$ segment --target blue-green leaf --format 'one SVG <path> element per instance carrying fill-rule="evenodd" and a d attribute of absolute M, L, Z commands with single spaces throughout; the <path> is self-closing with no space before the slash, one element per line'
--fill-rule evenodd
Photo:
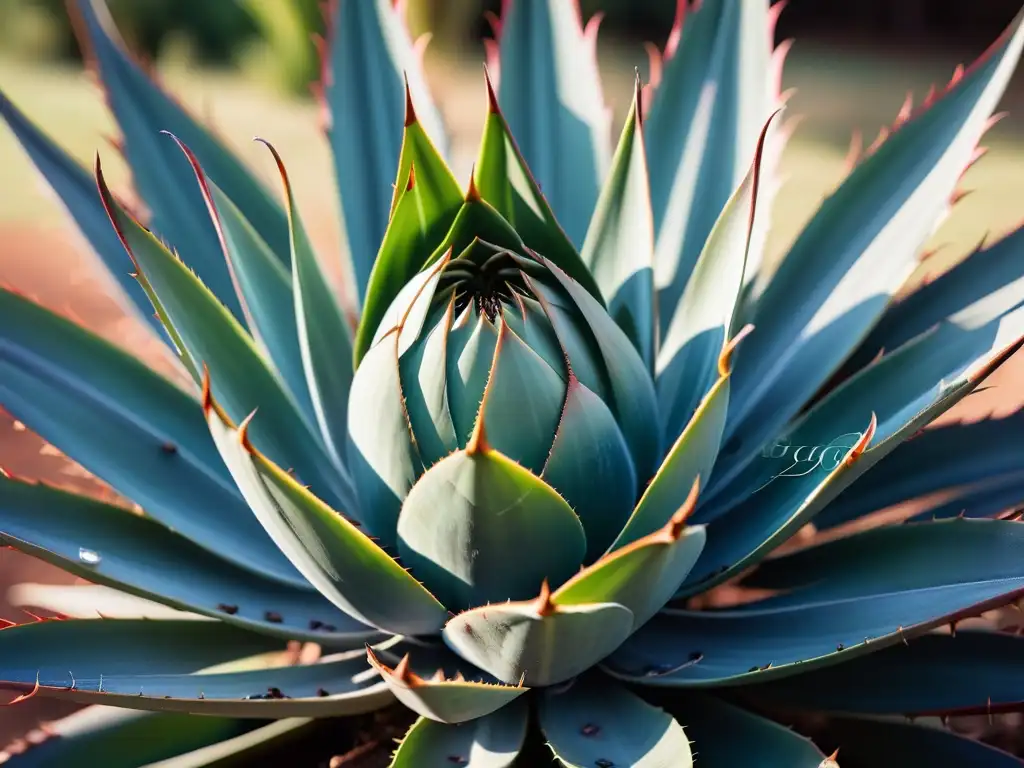
<path fill-rule="evenodd" d="M 263 141 L 273 155 L 282 179 L 290 233 L 293 295 L 299 347 L 306 378 L 306 388 L 311 398 L 320 434 L 341 472 L 342 452 L 347 433 L 347 407 L 353 374 L 352 359 L 352 331 L 309 239 L 299 215 L 283 160 L 273 146 Z"/>
<path fill-rule="evenodd" d="M 632 766 L 636 768 L 689 768 L 694 764 L 689 741 L 681 725 L 670 714 L 645 702 L 636 695 L 613 683 L 593 679 L 577 681 L 565 691 L 551 690 L 541 701 L 539 708 L 539 724 L 556 759 L 569 768 L 589 768 L 593 766 Z"/>
<path fill-rule="evenodd" d="M 669 711 L 684 728 L 691 741 L 697 764 L 703 768 L 732 768 L 745 765 L 756 759 L 756 768 L 835 768 L 834 764 L 824 760 L 822 752 L 808 739 L 779 724 L 724 702 L 712 696 L 692 691 L 672 700 Z"/>
<path fill-rule="evenodd" d="M 250 333 L 265 355 L 269 358 L 310 421 L 315 421 L 315 414 L 306 381 L 298 338 L 298 330 L 292 296 L 292 279 L 287 267 L 272 251 L 260 234 L 222 190 L 210 181 L 190 148 L 173 136 L 192 165 L 230 270 Z"/>
<path fill-rule="evenodd" d="M 324 96 L 329 112 L 327 131 L 333 155 L 351 267 L 358 299 L 362 303 L 378 250 L 388 224 L 392 195 L 389 184 L 395 179 L 402 146 L 406 81 L 417 107 L 417 116 L 427 135 L 445 151 L 445 136 L 439 113 L 434 109 L 418 58 L 399 10 L 388 0 L 371 0 L 367 2 L 338 2 L 333 6 L 329 54 L 325 64 Z"/>
<path fill-rule="evenodd" d="M 486 313 L 479 313 L 474 323 L 474 311 L 468 306 L 451 326 L 447 353 L 446 374 L 447 398 L 458 447 L 465 447 L 471 435 L 490 373 L 498 340 L 498 331 Z"/>
<path fill-rule="evenodd" d="M 401 742 L 389 768 L 447 768 L 452 765 L 465 765 L 477 768 L 508 768 L 514 764 L 525 740 L 529 723 L 529 710 L 522 702 L 507 705 L 498 711 L 460 727 L 436 722 L 426 718 L 419 719 L 409 730 Z"/>
<path fill-rule="evenodd" d="M 610 111 L 605 104 L 596 63 L 597 23 L 592 19 L 584 29 L 577 4 L 556 0 L 518 0 L 508 4 L 498 30 L 500 43 L 499 100 L 522 154 L 571 242 L 582 244 L 611 155 L 609 128 Z"/>
<path fill-rule="evenodd" d="M 770 10 L 768 2 L 734 2 L 730 0 L 706 0 L 697 11 L 686 12 L 680 35 L 672 46 L 645 125 L 652 200 L 657 237 L 655 271 L 661 317 L 661 334 L 667 330 L 673 311 L 682 296 L 698 258 L 724 206 L 749 168 L 759 133 L 776 105 L 781 61 L 772 62 L 774 25 L 779 9 Z M 752 255 L 751 271 L 756 268 L 760 252 Z"/>
<path fill-rule="evenodd" d="M 372 630 L 351 619 L 304 583 L 302 588 L 286 585 L 238 567 L 206 551 L 157 522 L 120 507 L 57 490 L 44 485 L 0 478 L 0 540 L 89 581 L 174 608 L 218 619 L 263 634 L 321 642 L 361 642 L 374 636 Z M 220 544 L 227 550 L 231 539 L 225 538 Z"/>
<path fill-rule="evenodd" d="M 277 666 L 238 664 L 233 662 L 253 653 L 246 650 L 246 633 L 213 622 L 70 620 L 32 624 L 6 629 L 0 637 L 0 688 L 29 691 L 78 703 L 94 703 L 153 711 L 197 713 L 228 717 L 272 718 L 352 715 L 378 710 L 393 699 L 386 685 L 369 672 L 362 649 L 332 656 L 312 664 Z"/>
<path fill-rule="evenodd" d="M 158 319 L 153 316 L 150 303 L 143 289 L 132 275 L 132 265 L 110 224 L 90 174 L 32 122 L 0 90 L 0 117 L 5 120 L 28 156 L 60 199 L 68 213 L 123 292 L 121 304 L 147 323 L 164 339 L 168 339 Z"/>
<path fill-rule="evenodd" d="M 732 466 L 750 461 L 768 440 L 772 439 L 828 379 L 879 318 L 890 299 L 917 265 L 917 254 L 948 211 L 953 192 L 1016 65 L 1024 42 L 1024 16 L 1020 16 L 983 58 L 927 108 L 905 122 L 875 152 L 861 162 L 838 189 L 826 199 L 791 248 L 760 297 L 752 320 L 758 331 L 738 356 L 734 381 L 734 396 L 726 438 L 737 444 L 719 478 L 724 483 Z"/>
<path fill-rule="evenodd" d="M 603 186 L 581 250 L 581 258 L 594 277 L 607 304 L 609 313 L 634 344 L 648 368 L 653 371 L 655 348 L 655 316 L 653 275 L 654 231 L 642 126 L 641 86 L 638 74 L 633 101 L 612 162 L 611 170 Z"/>
<path fill-rule="evenodd" d="M 247 439 L 248 421 L 236 429 L 213 400 L 204 403 L 211 432 L 228 467 L 257 518 L 291 562 L 325 597 L 347 614 L 363 622 L 392 633 L 413 635 L 434 633 L 442 627 L 446 618 L 445 608 L 398 563 L 357 527 L 294 480 L 283 470 L 257 451 Z"/>
<path fill-rule="evenodd" d="M 232 419 L 239 421 L 257 408 L 261 409 L 261 419 L 252 432 L 253 442 L 276 461 L 290 467 L 322 497 L 348 509 L 355 509 L 354 496 L 349 482 L 329 455 L 315 429 L 305 418 L 295 398 L 287 390 L 281 379 L 262 357 L 252 339 L 217 299 L 187 267 L 122 208 L 110 195 L 97 162 L 97 178 L 107 211 L 157 309 L 180 346 L 180 350 L 198 384 L 202 380 L 201 369 L 209 368 L 214 384 L 214 392 Z"/>
<path fill-rule="evenodd" d="M 1017 600 L 1024 591 L 1024 528 L 1013 522 L 984 520 L 952 520 L 871 530 L 773 560 L 748 581 L 752 585 L 792 591 L 734 608 L 709 611 L 665 610 L 627 640 L 606 664 L 612 673 L 650 686 L 699 686 L 761 682 L 794 675 L 853 659 L 914 638 L 939 625 Z"/>
<path fill-rule="evenodd" d="M 57 448 L 145 509 L 148 515 L 236 565 L 293 585 L 305 585 L 305 580 L 292 568 L 260 528 L 235 487 L 206 429 L 198 402 L 126 352 L 69 321 L 12 292 L 0 289 L 0 404 Z"/>
<path fill-rule="evenodd" d="M 445 676 L 443 669 L 439 669 L 429 678 L 423 678 L 410 669 L 410 655 L 406 654 L 392 669 L 368 649 L 367 654 L 369 662 L 379 673 L 398 700 L 421 716 L 439 723 L 458 724 L 484 717 L 509 705 L 530 690 L 522 685 L 506 685 L 490 681 L 466 680 L 461 673 L 450 679 Z"/>
<path fill-rule="evenodd" d="M 489 445 L 480 421 L 468 447 L 445 458 L 426 471 L 407 496 L 398 521 L 398 548 L 404 563 L 453 610 L 509 599 L 522 599 L 534 594 L 545 579 L 558 586 L 570 578 L 582 563 L 587 543 L 579 518 L 552 487 Z M 530 558 L 508 558 L 508 551 L 530 552 Z"/>
<path fill-rule="evenodd" d="M 902 643 L 852 661 L 750 688 L 749 692 L 759 700 L 784 707 L 840 713 L 913 716 L 982 714 L 1020 707 L 1024 700 L 1024 638 L 1006 633 L 974 631 L 959 631 L 955 634 L 927 634 L 906 645 Z"/>
<path fill-rule="evenodd" d="M 103 0 L 74 0 L 92 54 L 97 64 L 108 99 L 123 134 L 124 150 L 136 186 L 153 215 L 152 228 L 166 238 L 239 321 L 243 320 L 240 305 L 206 208 L 186 159 L 160 131 L 170 131 L 192 148 L 209 176 L 237 205 L 282 262 L 287 265 L 287 227 L 283 211 L 272 200 L 264 188 L 232 153 L 192 118 L 179 104 L 155 85 L 114 39 L 116 34 Z"/>
<path fill-rule="evenodd" d="M 497 603 L 468 610 L 450 619 L 443 632 L 444 642 L 464 659 L 506 683 L 545 686 L 563 682 L 584 672 L 619 647 L 633 630 L 633 613 L 617 603 L 593 603 L 574 605 L 556 605 L 545 582 L 538 597 L 533 601 Z"/>
<path fill-rule="evenodd" d="M 48 738 L 17 755 L 9 755 L 4 764 L 16 768 L 45 768 L 56 764 L 66 768 L 93 768 L 99 764 L 107 768 L 147 768 L 158 761 L 163 761 L 251 732 L 259 726 L 258 721 L 195 717 L 183 714 L 139 712 L 124 709 L 93 706 L 46 725 Z"/>
<path fill-rule="evenodd" d="M 840 745 L 839 759 L 843 768 L 900 768 L 911 765 L 930 766 L 970 766 L 974 768 L 1019 768 L 1024 764 L 1019 758 L 970 738 L 958 735 L 935 724 L 931 725 L 913 724 L 904 722 L 846 718 L 831 719 L 819 739 Z"/>

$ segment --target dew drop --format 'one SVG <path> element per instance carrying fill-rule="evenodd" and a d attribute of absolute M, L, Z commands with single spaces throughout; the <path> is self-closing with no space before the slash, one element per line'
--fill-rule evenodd
<path fill-rule="evenodd" d="M 101 556 L 96 551 L 82 547 L 79 550 L 78 557 L 80 562 L 89 566 L 98 566 L 101 561 Z"/>

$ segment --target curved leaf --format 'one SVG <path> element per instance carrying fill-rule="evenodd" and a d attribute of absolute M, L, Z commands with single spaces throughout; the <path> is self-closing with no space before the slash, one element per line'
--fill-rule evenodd
<path fill-rule="evenodd" d="M 718 362 L 730 342 L 739 332 L 736 325 L 741 292 L 753 238 L 766 137 L 774 116 L 765 125 L 758 139 L 752 165 L 718 217 L 694 266 L 693 271 L 666 325 L 655 366 L 659 407 L 665 421 L 665 439 L 673 440 L 680 434 L 720 373 Z"/>
<path fill-rule="evenodd" d="M 587 545 L 580 520 L 557 492 L 536 476 L 487 444 L 481 419 L 470 445 L 435 464 L 420 478 L 407 497 L 398 522 L 398 548 L 403 560 L 452 610 L 531 595 L 545 579 L 559 585 L 571 577 L 582 563 Z M 528 559 L 507 557 L 510 550 L 531 553 Z"/>
<path fill-rule="evenodd" d="M 246 332 L 190 270 L 152 235 L 120 207 L 110 194 L 97 163 L 97 179 L 107 211 L 157 308 L 182 346 L 180 350 L 198 384 L 201 368 L 209 367 L 216 382 L 216 394 L 233 419 L 240 420 L 256 408 L 261 408 L 262 417 L 251 437 L 274 459 L 295 469 L 299 476 L 322 496 L 351 509 L 354 505 L 352 488 L 330 458 L 313 426 L 306 421 L 297 402 L 263 358 Z"/>
<path fill-rule="evenodd" d="M 911 716 L 983 714 L 1022 708 L 1024 702 L 1024 638 L 1004 633 L 959 630 L 955 635 L 927 634 L 906 645 L 899 644 L 849 662 L 748 689 L 757 700 L 799 709 L 854 714 L 903 715 Z"/>
<path fill-rule="evenodd" d="M 237 765 L 240 758 L 251 762 L 256 759 L 267 759 L 266 751 L 273 749 L 278 754 L 284 754 L 283 750 L 289 746 L 288 742 L 293 742 L 308 736 L 312 718 L 288 718 L 272 722 L 236 737 L 145 766 L 144 768 L 213 768 Z M 158 715 L 146 713 L 150 716 L 170 716 L 164 714 Z"/>
<path fill-rule="evenodd" d="M 551 596 L 554 605 L 578 605 L 598 603 L 617 603 L 629 609 L 634 617 L 633 630 L 645 623 L 669 601 L 698 558 L 705 542 L 704 527 L 684 527 L 697 502 L 698 481 L 695 481 L 689 497 L 663 528 L 611 552 L 578 573 Z"/>
<path fill-rule="evenodd" d="M 518 683 L 533 686 L 545 686 L 563 682 L 585 671 L 617 648 L 632 633 L 633 615 L 626 607 L 613 603 L 570 605 L 554 605 L 546 583 L 535 601 L 491 604 L 463 612 L 450 619 L 443 632 L 445 643 L 466 660 L 507 683 Z"/>
<path fill-rule="evenodd" d="M 625 643 L 607 663 L 612 674 L 649 685 L 696 686 L 764 682 L 843 662 L 912 639 L 930 629 L 990 607 L 1010 603 L 1024 594 L 1024 529 L 1009 521 L 965 520 L 875 529 L 772 561 L 751 583 L 760 586 L 800 585 L 799 589 L 736 608 L 702 612 L 670 610 L 658 615 Z"/>
<path fill-rule="evenodd" d="M 588 768 L 592 766 L 620 765 L 638 768 L 689 768 L 694 764 L 689 741 L 681 725 L 668 713 L 649 704 L 620 686 L 604 681 L 577 681 L 564 691 L 551 690 L 541 701 L 539 709 L 539 723 L 556 759 L 569 768 Z"/>
<path fill-rule="evenodd" d="M 306 584 L 259 527 L 234 485 L 202 421 L 199 405 L 193 398 L 124 351 L 79 326 L 14 293 L 0 288 L 0 404 L 50 443 L 145 509 L 147 514 L 223 558 L 249 570 L 295 586 Z"/>
<path fill-rule="evenodd" d="M 658 238 L 655 259 L 659 304 L 666 309 L 660 320 L 663 335 L 717 219 L 749 167 L 761 130 L 778 101 L 777 89 L 781 78 L 781 57 L 773 60 L 774 25 L 780 8 L 770 9 L 768 2 L 737 3 L 726 0 L 707 0 L 678 18 L 666 53 L 667 61 L 646 122 L 648 164 L 651 170 L 651 195 Z M 761 243 L 751 255 L 750 273 L 756 269 Z"/>
<path fill-rule="evenodd" d="M 446 619 L 446 610 L 420 583 L 356 526 L 311 493 L 253 447 L 248 438 L 248 420 L 236 429 L 206 390 L 204 406 L 211 431 L 224 459 L 257 518 L 287 557 L 321 594 L 347 614 L 365 623 L 396 634 L 426 634 L 438 631 Z"/>
<path fill-rule="evenodd" d="M 894 768 L 905 765 L 969 765 L 973 768 L 1019 768 L 1023 764 L 1020 758 L 1015 757 L 973 739 L 964 737 L 937 727 L 890 721 L 876 721 L 864 719 L 843 718 L 831 720 L 822 737 L 840 745 L 840 757 L 843 768 Z"/>
<path fill-rule="evenodd" d="M 160 524 L 128 510 L 38 484 L 33 485 L 0 477 L 0 541 L 93 582 L 177 609 L 214 618 L 265 634 L 318 641 L 365 641 L 375 633 L 338 610 L 306 585 L 302 588 L 286 585 L 240 568 L 212 554 Z"/>
<path fill-rule="evenodd" d="M 103 0 L 76 0 L 71 7 L 81 17 L 86 45 L 98 67 L 109 103 L 121 129 L 125 154 L 132 171 L 133 182 L 153 215 L 153 229 L 169 240 L 240 323 L 244 317 L 215 233 L 186 158 L 159 132 L 168 130 L 192 148 L 214 183 L 218 185 L 238 206 L 283 263 L 287 265 L 287 231 L 284 213 L 245 166 L 228 150 L 151 81 L 115 40 L 116 33 Z"/>
<path fill-rule="evenodd" d="M 331 6 L 329 48 L 324 64 L 323 96 L 328 117 L 327 132 L 330 142 L 341 201 L 342 215 L 357 297 L 362 302 L 380 244 L 388 224 L 392 193 L 387 184 L 396 177 L 403 136 L 403 109 L 406 81 L 418 108 L 418 118 L 434 141 L 444 143 L 444 132 L 440 117 L 432 103 L 418 58 L 398 8 L 388 0 L 373 0 L 369 2 L 339 2 Z"/>
<path fill-rule="evenodd" d="M 498 330 L 485 312 L 478 314 L 473 322 L 474 311 L 468 306 L 450 327 L 446 367 L 446 390 L 453 427 L 459 449 L 465 447 L 471 436 L 490 374 L 498 341 Z"/>
<path fill-rule="evenodd" d="M 566 386 L 566 395 L 557 431 L 541 477 L 565 499 L 578 515 L 585 531 L 587 542 L 586 562 L 594 561 L 609 548 L 628 517 L 637 494 L 637 479 L 628 447 L 617 424 L 608 407 L 596 394 L 581 383 L 573 373 Z"/>
<path fill-rule="evenodd" d="M 499 100 L 532 174 L 572 242 L 582 243 L 611 156 L 609 134 L 610 110 L 605 106 L 596 64 L 596 23 L 592 20 L 584 29 L 578 5 L 560 0 L 517 0 L 507 5 L 499 26 L 500 58 Z"/>
<path fill-rule="evenodd" d="M 729 463 L 745 463 L 792 418 L 835 371 L 878 319 L 892 296 L 917 265 L 917 254 L 949 209 L 949 201 L 1018 60 L 1024 41 L 1024 16 L 1019 16 L 995 46 L 931 105 L 908 120 L 872 154 L 861 162 L 832 196 L 827 198 L 793 245 L 761 295 L 752 321 L 759 329 L 737 360 L 734 398 L 727 438 L 735 436 L 737 444 Z"/>
<path fill-rule="evenodd" d="M 343 464 L 342 452 L 347 432 L 347 406 L 353 375 L 351 330 L 302 224 L 284 163 L 273 146 L 264 141 L 275 159 L 283 184 L 290 234 L 294 311 L 306 387 L 311 398 L 320 434 L 341 473 Z"/>
<path fill-rule="evenodd" d="M 389 768 L 446 768 L 454 763 L 483 768 L 508 768 L 513 765 L 525 740 L 529 723 L 529 709 L 523 704 L 509 704 L 492 714 L 460 727 L 439 723 L 423 717 L 414 723 L 400 743 Z"/>
<path fill-rule="evenodd" d="M 44 768 L 55 765 L 71 768 L 91 768 L 101 764 L 107 768 L 151 768 L 152 764 L 250 733 L 258 727 L 260 723 L 218 718 L 203 718 L 180 714 L 140 712 L 122 709 L 93 706 L 47 724 L 47 739 L 16 755 L 9 755 L 4 764 L 22 768 Z M 124 749 L 124 744 L 130 744 L 132 749 Z"/>
<path fill-rule="evenodd" d="M 8 588 L 5 598 L 12 606 L 38 609 L 67 618 L 92 619 L 99 617 L 109 619 L 141 619 L 162 620 L 169 619 L 207 621 L 220 619 L 180 610 L 109 587 L 96 584 L 78 584 L 72 585 L 32 583 L 22 582 Z"/>
<path fill-rule="evenodd" d="M 95 184 L 90 174 L 21 112 L 0 89 L 0 117 L 6 122 L 28 156 L 60 199 L 64 207 L 123 293 L 117 297 L 123 307 L 152 327 L 163 340 L 168 340 L 160 321 L 153 316 L 150 303 L 144 291 L 132 274 L 132 266 L 114 232 L 95 188 Z"/>
<path fill-rule="evenodd" d="M 655 349 L 655 315 L 653 275 L 654 231 L 642 126 L 641 86 L 638 74 L 633 101 L 612 162 L 611 170 L 602 188 L 581 252 L 581 258 L 594 277 L 608 306 L 608 312 L 631 340 L 649 369 L 653 370 Z"/>
<path fill-rule="evenodd" d="M 394 668 L 388 667 L 368 649 L 367 654 L 369 662 L 379 673 L 398 700 L 424 718 L 440 723 L 459 724 L 489 715 L 508 706 L 529 690 L 521 685 L 516 686 L 466 680 L 460 673 L 455 678 L 447 679 L 442 668 L 429 679 L 422 678 L 410 669 L 410 656 L 406 655 Z"/>
<path fill-rule="evenodd" d="M 834 764 L 824 759 L 822 752 L 808 739 L 779 724 L 724 702 L 712 696 L 689 691 L 686 696 L 673 698 L 669 711 L 684 727 L 691 740 L 693 751 L 701 768 L 733 768 L 756 758 L 758 768 L 834 768 Z"/>
<path fill-rule="evenodd" d="M 369 673 L 362 650 L 330 657 L 314 664 L 235 671 L 207 670 L 211 659 L 231 660 L 245 655 L 244 634 L 220 624 L 202 622 L 98 621 L 69 621 L 32 624 L 5 630 L 0 635 L 0 687 L 83 703 L 97 703 L 133 709 L 253 718 L 320 717 L 360 714 L 381 708 L 393 700 L 389 690 L 376 676 Z"/>

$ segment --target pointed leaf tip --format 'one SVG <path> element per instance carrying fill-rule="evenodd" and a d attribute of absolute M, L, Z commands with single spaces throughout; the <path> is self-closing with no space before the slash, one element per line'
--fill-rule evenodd
<path fill-rule="evenodd" d="M 865 451 L 873 438 L 877 428 L 877 417 L 875 412 L 872 412 L 870 421 L 868 427 L 857 442 L 851 449 L 844 461 L 844 465 L 848 467 L 858 460 Z"/>
<path fill-rule="evenodd" d="M 248 433 L 250 424 L 256 413 L 255 409 L 242 420 L 237 429 L 237 435 L 239 442 L 245 451 L 250 454 L 256 454 L 257 452 L 252 444 Z"/>
<path fill-rule="evenodd" d="M 681 507 L 673 514 L 663 530 L 665 535 L 673 542 L 678 541 L 681 537 L 686 523 L 696 508 L 700 490 L 701 481 L 699 473 L 695 478 L 688 495 Z"/>
<path fill-rule="evenodd" d="M 203 361 L 202 368 L 202 386 L 201 403 L 204 414 L 208 414 L 214 407 L 214 403 L 212 397 L 210 375 L 208 365 Z"/>
<path fill-rule="evenodd" d="M 411 162 L 409 170 L 409 176 L 408 181 L 406 185 L 406 192 L 411 191 L 415 185 L 416 181 L 415 164 Z"/>
<path fill-rule="evenodd" d="M 498 102 L 497 95 L 487 66 L 485 64 L 484 69 L 484 76 L 488 102 L 488 114 L 500 114 L 500 108 Z"/>
<path fill-rule="evenodd" d="M 408 128 L 417 122 L 417 116 L 415 110 L 408 78 L 407 74 L 403 72 L 405 95 L 405 108 L 404 127 Z"/>
<path fill-rule="evenodd" d="M 718 372 L 721 377 L 730 376 L 732 368 L 732 357 L 740 342 L 754 330 L 755 326 L 751 324 L 747 324 L 731 339 L 726 342 L 718 359 Z"/>
<path fill-rule="evenodd" d="M 478 202 L 482 199 L 475 180 L 476 170 L 475 163 L 474 166 L 471 170 L 469 182 L 465 198 L 465 202 Z"/>
<path fill-rule="evenodd" d="M 551 592 L 548 580 L 545 578 L 542 582 L 540 591 L 532 606 L 537 615 L 543 617 L 551 614 L 555 611 L 555 607 L 551 600 Z"/>

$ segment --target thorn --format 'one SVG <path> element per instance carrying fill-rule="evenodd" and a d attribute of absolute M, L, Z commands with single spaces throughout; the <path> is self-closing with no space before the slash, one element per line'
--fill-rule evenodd
<path fill-rule="evenodd" d="M 481 200 L 481 197 L 475 181 L 475 165 L 471 171 L 469 183 L 465 198 L 465 202 L 477 202 Z"/>
<path fill-rule="evenodd" d="M 405 110 L 404 127 L 408 128 L 417 122 L 417 117 L 414 106 L 410 87 L 407 74 L 403 73 L 405 88 L 405 98 L 406 96 Z"/>
<path fill-rule="evenodd" d="M 554 613 L 555 607 L 551 601 L 551 590 L 547 579 L 545 578 L 542 583 L 540 593 L 533 603 L 533 608 L 537 615 L 542 617 Z"/>
<path fill-rule="evenodd" d="M 500 109 L 496 93 L 490 75 L 488 67 L 484 65 L 484 76 L 488 102 L 488 110 L 489 114 L 500 114 Z"/>
<path fill-rule="evenodd" d="M 466 455 L 472 456 L 478 454 L 490 452 L 491 447 L 487 440 L 486 434 L 485 421 L 483 408 L 476 419 L 473 432 L 466 446 L 465 451 Z"/>
<path fill-rule="evenodd" d="M 700 487 L 700 476 L 698 475 L 694 481 L 687 497 L 683 504 L 673 515 L 666 525 L 664 531 L 673 542 L 679 540 L 685 527 L 685 523 L 695 510 L 698 499 Z"/>
<path fill-rule="evenodd" d="M 844 461 L 842 466 L 850 467 L 865 451 L 873 438 L 877 428 L 877 415 L 872 411 L 870 423 L 861 437 L 851 449 Z"/>
<path fill-rule="evenodd" d="M 408 684 L 411 680 L 410 659 L 410 654 L 406 653 L 392 671 L 392 675 L 400 681 Z"/>
<path fill-rule="evenodd" d="M 731 374 L 731 359 L 735 350 L 744 338 L 754 331 L 755 327 L 751 324 L 747 324 L 731 339 L 726 342 L 718 359 L 718 372 L 722 378 Z"/>
<path fill-rule="evenodd" d="M 39 673 L 37 672 L 35 683 L 33 687 L 29 692 L 18 696 L 3 706 L 12 706 L 27 700 L 35 696 L 40 691 L 40 686 Z"/>
<path fill-rule="evenodd" d="M 410 164 L 409 175 L 408 181 L 406 187 L 406 192 L 412 190 L 416 183 L 415 166 L 414 164 Z"/>

